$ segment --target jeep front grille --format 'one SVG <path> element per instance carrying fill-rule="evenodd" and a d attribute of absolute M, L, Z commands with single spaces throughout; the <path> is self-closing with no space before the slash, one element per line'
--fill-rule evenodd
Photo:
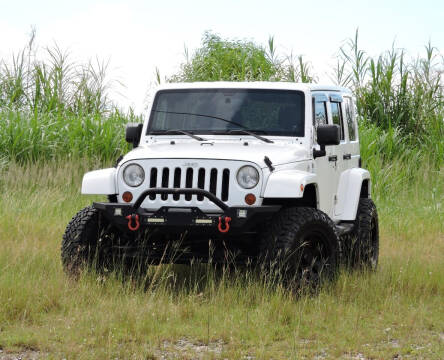
<path fill-rule="evenodd" d="M 149 173 L 149 188 L 159 187 L 166 188 L 197 188 L 206 190 L 212 193 L 226 203 L 229 198 L 230 169 L 226 168 L 224 169 L 208 168 L 177 167 L 173 168 L 163 167 L 164 168 L 152 167 Z M 170 197 L 177 202 L 182 197 L 187 201 L 192 201 L 194 197 L 200 202 L 204 200 L 204 196 L 200 195 L 190 195 L 192 194 L 181 195 L 177 194 L 171 195 L 164 194 L 160 195 L 151 194 L 149 197 L 150 200 L 155 200 L 159 198 L 165 201 Z"/>
<path fill-rule="evenodd" d="M 245 197 L 246 193 L 252 193 L 259 199 L 262 186 L 262 178 L 254 189 L 244 189 L 239 186 L 236 179 L 237 171 L 244 165 L 255 165 L 250 162 L 231 160 L 199 159 L 141 159 L 136 162 L 142 166 L 145 172 L 145 181 L 141 186 L 134 188 L 126 185 L 122 177 L 126 164 L 122 166 L 119 175 L 119 201 L 123 202 L 122 195 L 125 191 L 130 191 L 133 195 L 134 202 L 143 191 L 152 188 L 197 188 L 207 190 L 229 206 L 245 206 Z M 141 207 L 152 211 L 164 206 L 171 207 L 198 207 L 202 210 L 220 212 L 220 208 L 210 200 L 202 195 L 178 194 L 150 194 L 143 202 Z"/>

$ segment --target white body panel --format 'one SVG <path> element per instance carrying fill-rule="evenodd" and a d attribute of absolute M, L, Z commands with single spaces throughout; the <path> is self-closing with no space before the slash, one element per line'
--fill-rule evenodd
<path fill-rule="evenodd" d="M 317 175 L 318 192 L 319 196 L 318 201 L 320 210 L 331 216 L 333 210 L 338 182 L 338 168 L 336 163 L 329 161 L 329 157 L 336 155 L 335 146 L 327 146 L 326 151 L 327 155 L 322 157 L 316 158 L 314 161 L 315 165 L 315 169 L 314 171 Z"/>
<path fill-rule="evenodd" d="M 267 144 L 248 135 L 203 136 L 207 141 L 203 142 L 199 142 L 186 136 L 180 135 L 169 135 L 165 136 L 158 136 L 149 141 L 149 145 L 142 145 L 125 155 L 121 163 L 134 160 L 153 159 L 193 159 L 224 160 L 245 161 L 257 163 L 261 167 L 266 167 L 263 157 L 268 156 L 272 162 L 273 166 L 277 166 L 307 159 L 311 156 L 309 149 L 303 147 L 297 139 L 282 137 L 276 137 L 273 144 Z M 248 146 L 243 145 L 248 140 Z M 174 144 L 170 143 L 174 140 Z"/>
<path fill-rule="evenodd" d="M 317 175 L 295 170 L 284 170 L 272 172 L 268 178 L 263 195 L 264 198 L 299 198 L 303 196 L 303 190 L 305 186 L 312 183 L 316 183 L 317 179 Z"/>
<path fill-rule="evenodd" d="M 82 185 L 81 193 L 84 194 L 105 194 L 103 195 L 115 194 L 117 193 L 116 186 L 116 168 L 109 168 L 107 169 L 97 170 L 86 173 L 83 178 Z"/>
<path fill-rule="evenodd" d="M 366 170 L 359 168 L 353 168 L 342 172 L 339 182 L 338 193 L 338 201 L 336 205 L 335 214 L 340 214 L 334 216 L 334 220 L 347 220 L 351 221 L 355 219 L 361 191 L 362 182 L 365 180 L 370 180 L 370 173 Z"/>

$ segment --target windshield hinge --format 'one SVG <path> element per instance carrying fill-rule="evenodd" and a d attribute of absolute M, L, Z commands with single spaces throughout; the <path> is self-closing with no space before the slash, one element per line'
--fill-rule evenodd
<path fill-rule="evenodd" d="M 269 156 L 265 156 L 264 158 L 264 162 L 267 166 L 269 168 L 270 172 L 273 172 L 275 168 L 276 167 L 273 167 L 271 160 L 267 157 Z"/>

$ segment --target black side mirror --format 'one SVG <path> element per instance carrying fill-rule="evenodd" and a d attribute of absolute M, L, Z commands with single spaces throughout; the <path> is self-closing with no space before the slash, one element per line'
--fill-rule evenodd
<path fill-rule="evenodd" d="M 140 141 L 142 131 L 143 123 L 128 123 L 126 126 L 126 130 L 125 139 L 128 143 L 132 143 L 134 148 L 138 146 Z"/>
<path fill-rule="evenodd" d="M 317 128 L 317 142 L 321 148 L 320 150 L 313 150 L 313 154 L 314 158 L 324 156 L 326 155 L 325 146 L 332 145 L 339 145 L 340 141 L 340 127 L 337 125 L 319 125 Z"/>
<path fill-rule="evenodd" d="M 317 129 L 317 141 L 319 145 L 339 145 L 340 141 L 340 129 L 339 125 L 319 125 Z"/>

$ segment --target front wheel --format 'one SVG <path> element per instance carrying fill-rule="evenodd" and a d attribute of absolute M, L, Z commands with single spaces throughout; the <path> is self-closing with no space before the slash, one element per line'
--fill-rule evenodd
<path fill-rule="evenodd" d="M 285 208 L 275 215 L 268 230 L 264 235 L 261 241 L 261 253 L 267 269 L 278 269 L 279 277 L 286 283 L 290 285 L 307 285 L 312 288 L 320 285 L 322 279 L 331 279 L 336 275 L 339 262 L 339 238 L 334 224 L 326 214 L 314 208 L 302 207 Z"/>
<path fill-rule="evenodd" d="M 77 213 L 68 224 L 64 234 L 61 249 L 62 264 L 66 273 L 75 277 L 79 275 L 82 270 L 93 267 L 97 270 L 101 271 L 107 269 L 112 265 L 108 250 L 110 249 L 113 235 L 108 222 L 99 214 L 98 210 L 90 206 L 88 206 Z"/>

